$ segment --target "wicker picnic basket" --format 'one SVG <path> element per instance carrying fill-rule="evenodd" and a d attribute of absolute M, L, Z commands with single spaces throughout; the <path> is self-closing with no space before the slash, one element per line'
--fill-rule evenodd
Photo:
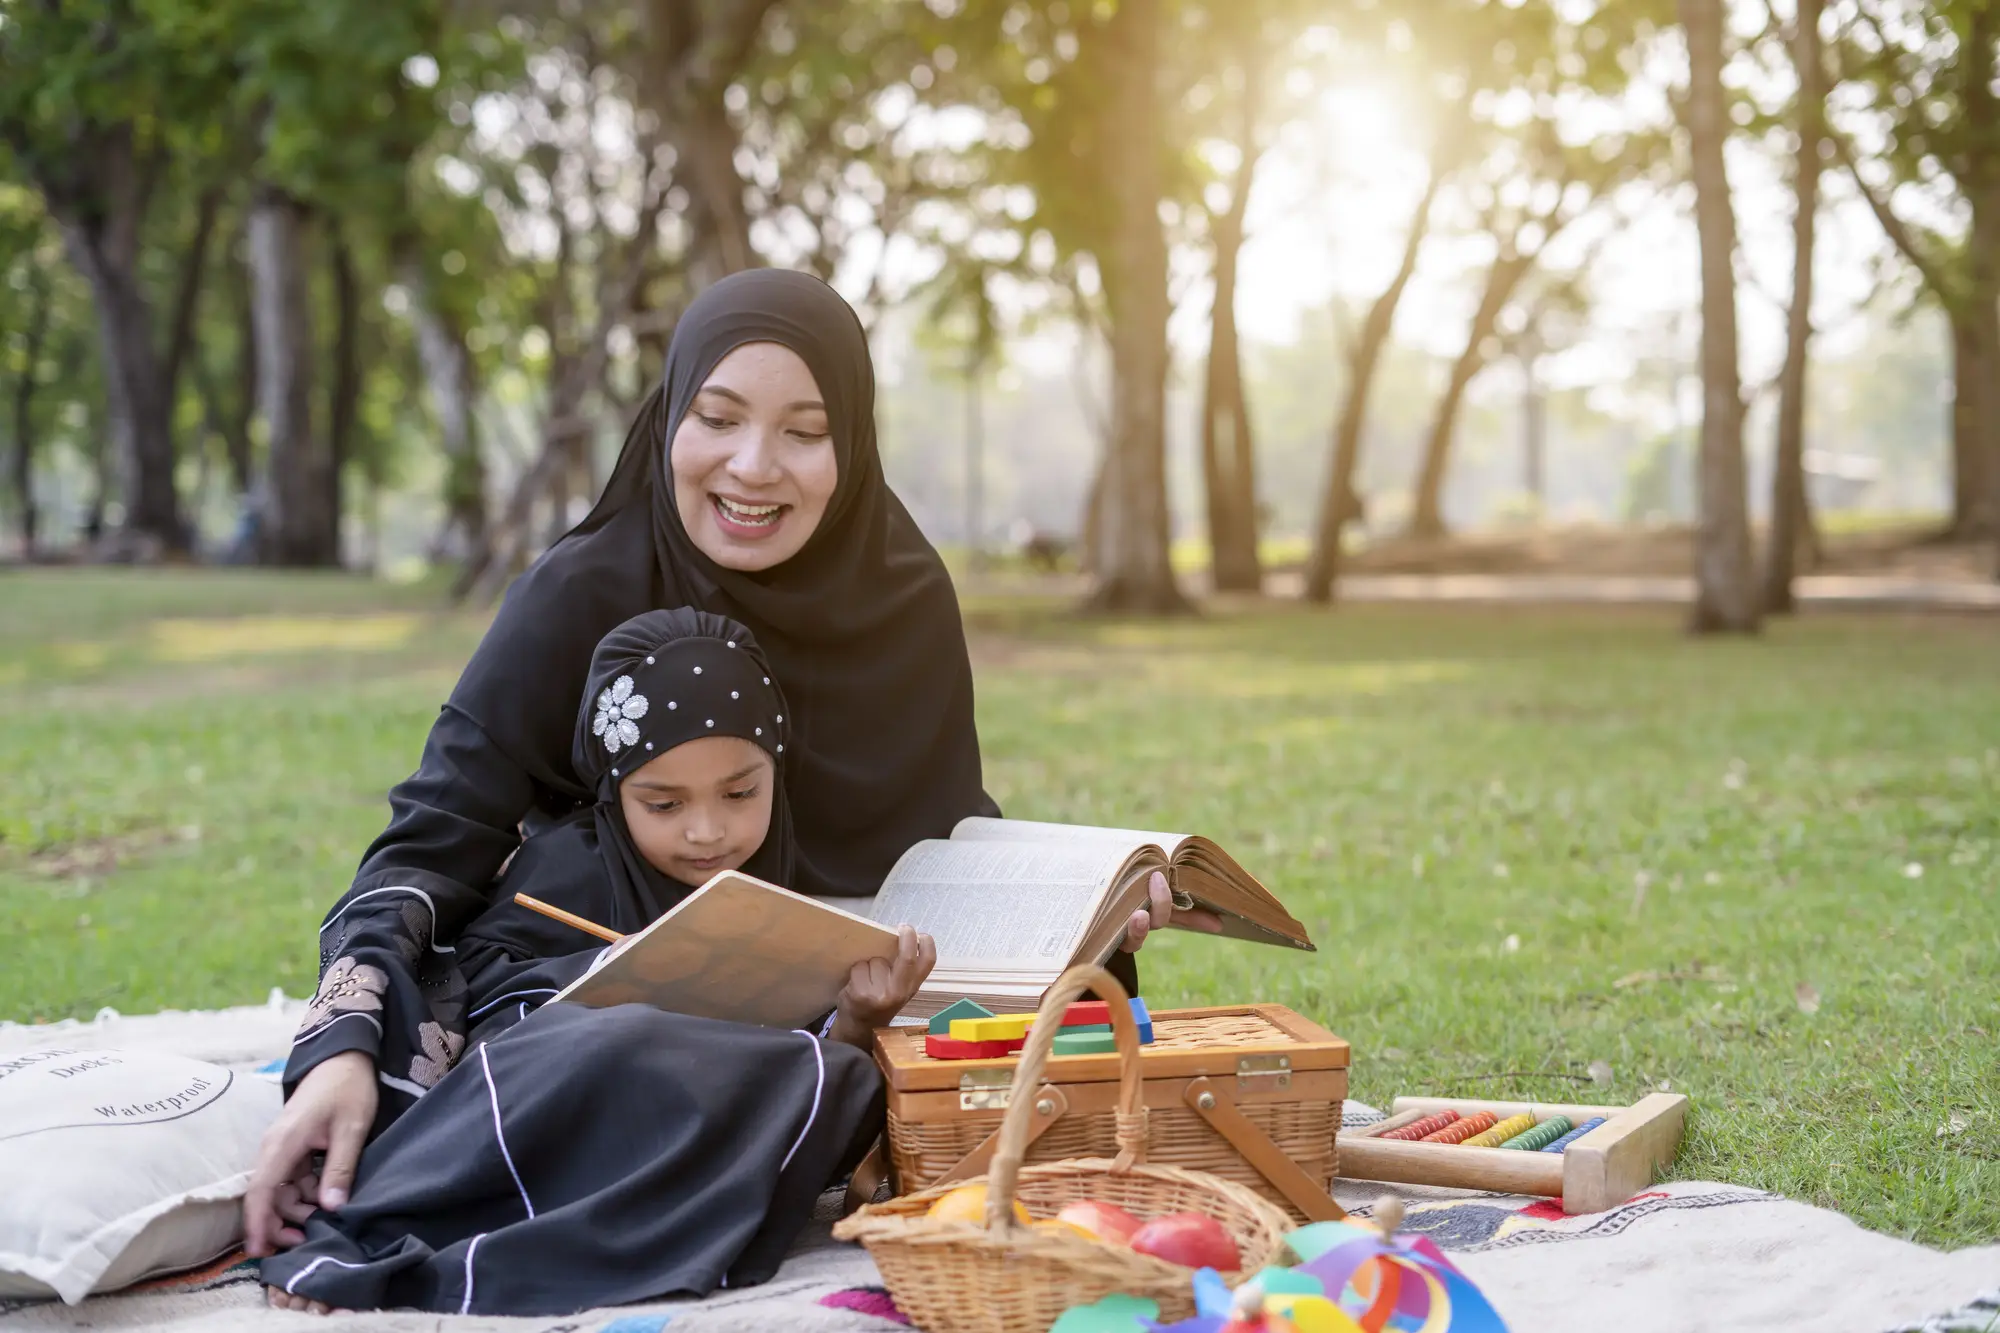
<path fill-rule="evenodd" d="M 835 1226 L 836 1237 L 864 1243 L 901 1311 L 926 1333 L 1044 1333 L 1065 1310 L 1117 1292 L 1157 1300 L 1163 1321 L 1186 1319 L 1194 1314 L 1190 1269 L 1115 1245 L 1098 1243 L 1066 1230 L 1021 1227 L 1012 1211 L 1017 1199 L 1037 1221 L 1052 1217 L 1068 1202 L 1091 1199 L 1114 1204 L 1144 1218 L 1190 1210 L 1220 1221 L 1239 1247 L 1243 1272 L 1255 1272 L 1273 1259 L 1292 1223 L 1283 1211 L 1243 1185 L 1191 1170 L 1145 1164 L 1147 1112 L 1142 1100 L 1138 1034 L 1122 987 L 1102 968 L 1083 965 L 1067 972 L 1048 993 L 1020 1059 L 989 1175 L 986 1226 L 928 1219 L 931 1204 L 962 1182 L 942 1185 L 863 1209 Z M 1022 1166 L 1037 1089 L 1065 1008 L 1089 989 L 1108 1002 L 1121 1064 L 1116 1159 L 1084 1158 Z"/>

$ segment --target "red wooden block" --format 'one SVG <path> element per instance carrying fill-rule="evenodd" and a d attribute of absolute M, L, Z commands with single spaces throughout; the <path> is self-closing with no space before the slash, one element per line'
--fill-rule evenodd
<path fill-rule="evenodd" d="M 1061 1028 L 1085 1026 L 1108 1025 L 1111 1020 L 1107 1001 L 1079 1001 L 1068 1006 L 1061 1021 Z"/>
<path fill-rule="evenodd" d="M 1022 1041 L 969 1042 L 942 1036 L 927 1035 L 925 1039 L 925 1054 L 932 1059 L 954 1060 L 998 1058 L 1017 1052 L 1021 1047 Z"/>

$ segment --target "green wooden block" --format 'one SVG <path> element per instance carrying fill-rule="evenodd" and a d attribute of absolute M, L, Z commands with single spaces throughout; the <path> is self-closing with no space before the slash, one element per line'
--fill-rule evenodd
<path fill-rule="evenodd" d="M 1082 1024 L 1062 1027 L 1059 1034 L 1099 1034 L 1112 1032 L 1112 1026 L 1108 1023 L 1102 1024 Z"/>
<path fill-rule="evenodd" d="M 1063 1031 L 1054 1040 L 1053 1053 L 1057 1055 L 1069 1055 L 1107 1053 L 1116 1051 L 1115 1039 L 1108 1031 L 1087 1033 Z"/>
<path fill-rule="evenodd" d="M 928 1035 L 945 1036 L 950 1035 L 950 1027 L 953 1020 L 992 1017 L 991 1011 L 969 999 L 959 999 L 928 1021 Z"/>

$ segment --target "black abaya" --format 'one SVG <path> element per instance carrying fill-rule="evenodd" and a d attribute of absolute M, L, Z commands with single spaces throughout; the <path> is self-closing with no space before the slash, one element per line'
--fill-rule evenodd
<path fill-rule="evenodd" d="M 783 780 L 793 723 L 758 644 L 735 622 L 684 609 L 648 612 L 606 634 L 589 663 L 590 685 L 575 716 L 573 764 L 596 800 L 527 842 L 500 881 L 497 901 L 446 950 L 415 948 L 427 897 L 389 893 L 408 931 L 376 933 L 385 912 L 329 922 L 334 958 L 287 1072 L 288 1082 L 357 1030 L 375 1041 L 384 1097 L 347 1206 L 308 1218 L 304 1244 L 263 1264 L 266 1283 L 339 1307 L 410 1306 L 448 1312 L 550 1313 L 761 1281 L 772 1273 L 823 1189 L 856 1163 L 882 1127 L 882 1082 L 866 1053 L 809 1031 L 781 1032 L 626 1005 L 604 1011 L 548 1002 L 605 955 L 585 934 L 513 902 L 520 891 L 625 934 L 644 928 L 693 889 L 656 870 L 637 850 L 619 800 L 620 781 L 689 739 L 731 735 L 760 747 L 773 764 L 770 830 L 743 870 L 782 883 L 794 864 Z"/>
<path fill-rule="evenodd" d="M 308 1219 L 304 1244 L 262 1263 L 263 1282 L 341 1308 L 407 1307 L 457 1313 L 551 1314 L 761 1282 L 772 1276 L 823 1189 L 853 1167 L 880 1130 L 884 1094 L 880 1077 L 863 1051 L 813 1036 L 670 1014 L 635 1004 L 597 1011 L 559 1003 L 519 1018 L 511 1003 L 480 1027 L 459 1066 L 364 1151 L 350 1205 Z"/>

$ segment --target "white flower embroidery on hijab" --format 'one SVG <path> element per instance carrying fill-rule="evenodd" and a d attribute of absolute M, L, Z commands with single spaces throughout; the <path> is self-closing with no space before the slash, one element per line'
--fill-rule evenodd
<path fill-rule="evenodd" d="M 631 677 L 622 675 L 600 694 L 597 703 L 598 710 L 593 722 L 593 733 L 601 738 L 609 753 L 616 755 L 621 749 L 638 743 L 640 735 L 636 720 L 644 717 L 649 710 L 649 703 L 645 696 L 633 693 L 634 683 Z"/>

